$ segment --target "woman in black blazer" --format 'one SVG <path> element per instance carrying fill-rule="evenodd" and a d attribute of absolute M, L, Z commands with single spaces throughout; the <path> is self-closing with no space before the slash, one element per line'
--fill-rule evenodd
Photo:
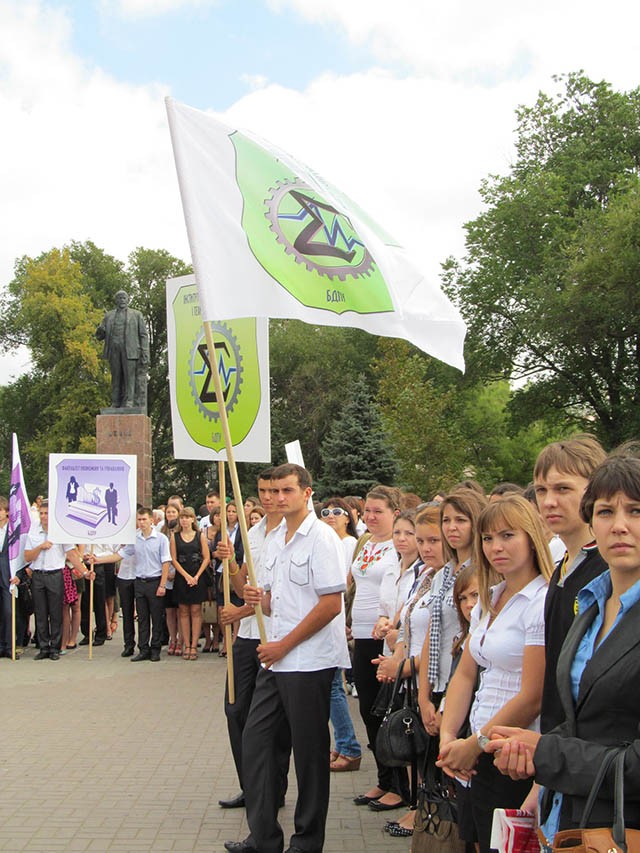
<path fill-rule="evenodd" d="M 624 774 L 625 820 L 627 827 L 640 828 L 640 459 L 613 454 L 594 471 L 581 503 L 582 516 L 592 527 L 600 553 L 610 568 L 580 591 L 578 597 L 579 613 L 566 638 L 557 665 L 558 686 L 566 720 L 546 735 L 497 726 L 486 749 L 496 753 L 495 763 L 502 772 L 519 779 L 533 776 L 545 788 L 540 803 L 540 824 L 550 844 L 556 831 L 578 827 L 587 798 L 600 766 L 611 747 L 622 747 L 625 752 Z M 589 820 L 589 826 L 612 826 L 614 769 L 611 765 Z"/>

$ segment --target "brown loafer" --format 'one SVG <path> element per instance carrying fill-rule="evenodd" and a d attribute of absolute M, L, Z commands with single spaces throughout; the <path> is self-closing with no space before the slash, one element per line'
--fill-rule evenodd
<path fill-rule="evenodd" d="M 362 757 L 361 756 L 353 757 L 349 757 L 342 754 L 339 754 L 337 758 L 330 763 L 330 770 L 336 772 L 343 772 L 356 771 L 360 769 Z"/>

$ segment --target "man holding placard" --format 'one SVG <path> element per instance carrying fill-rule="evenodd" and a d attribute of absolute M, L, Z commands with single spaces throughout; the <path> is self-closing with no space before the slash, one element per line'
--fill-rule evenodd
<path fill-rule="evenodd" d="M 80 577 L 91 580 L 96 576 L 84 567 L 76 546 L 72 544 L 54 544 L 48 538 L 48 500 L 43 500 L 39 510 L 40 527 L 35 531 L 30 531 L 26 541 L 24 556 L 26 561 L 31 564 L 30 569 L 32 573 L 32 590 L 39 648 L 39 653 L 35 659 L 40 660 L 45 659 L 58 660 L 60 656 L 62 633 L 62 615 L 64 592 L 63 569 L 67 559 Z"/>

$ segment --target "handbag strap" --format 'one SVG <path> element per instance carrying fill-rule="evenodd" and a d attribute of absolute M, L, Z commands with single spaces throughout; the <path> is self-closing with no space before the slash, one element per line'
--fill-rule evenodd
<path fill-rule="evenodd" d="M 394 703 L 399 691 L 402 680 L 402 677 L 404 665 L 404 658 L 400 663 L 397 672 L 395 681 L 386 711 L 385 716 L 389 715 L 393 709 Z M 405 705 L 407 700 L 405 695 Z"/>
<path fill-rule="evenodd" d="M 625 853 L 627 849 L 624 818 L 624 769 L 625 751 L 621 748 L 613 748 L 606 753 L 597 773 L 584 808 L 580 823 L 580 828 L 585 829 L 598 795 L 603 784 L 607 773 L 613 762 L 615 761 L 614 796 L 614 814 L 612 834 L 615 841 Z"/>

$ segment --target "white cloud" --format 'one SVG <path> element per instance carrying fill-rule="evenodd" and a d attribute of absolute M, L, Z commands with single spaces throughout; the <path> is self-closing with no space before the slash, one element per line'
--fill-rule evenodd
<path fill-rule="evenodd" d="M 353 43 L 370 47 L 381 62 L 397 61 L 419 73 L 439 78 L 474 81 L 488 85 L 501 80 L 531 77 L 546 81 L 551 74 L 583 68 L 594 78 L 604 77 L 619 86 L 635 86 L 637 82 L 636 65 L 628 59 L 637 54 L 640 46 L 640 7 L 625 0 L 611 0 L 604 6 L 597 0 L 523 0 L 489 0 L 483 3 L 461 0 L 439 3 L 427 0 L 268 0 L 270 6 L 279 11 L 294 10 L 306 19 L 335 27 Z"/>
<path fill-rule="evenodd" d="M 266 76 L 258 74 L 250 74 L 246 73 L 241 75 L 240 80 L 246 84 L 251 91 L 259 90 L 265 88 L 269 82 Z"/>
<path fill-rule="evenodd" d="M 106 12 L 130 19 L 139 19 L 159 16 L 189 8 L 203 8 L 219 4 L 219 0 L 101 0 L 101 7 Z"/>

